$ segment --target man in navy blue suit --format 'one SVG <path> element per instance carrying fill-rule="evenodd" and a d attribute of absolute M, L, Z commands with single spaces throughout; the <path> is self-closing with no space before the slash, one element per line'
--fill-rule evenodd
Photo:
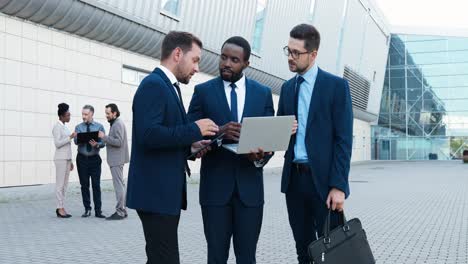
<path fill-rule="evenodd" d="M 200 175 L 201 179 L 199 192 L 204 226 L 204 231 L 208 247 L 208 264 L 226 264 L 228 259 L 231 237 L 233 238 L 234 249 L 237 264 L 247 264 L 256 263 L 256 248 L 262 224 L 264 198 L 263 189 L 263 168 L 271 154 L 265 155 L 261 149 L 253 150 L 249 155 L 237 155 L 223 148 L 219 147 L 207 152 L 202 159 Z M 220 76 L 202 84 L 197 85 L 191 101 L 188 113 L 189 120 L 208 118 L 220 125 L 220 132 L 225 134 L 223 143 L 238 142 L 240 134 L 242 119 L 246 117 L 267 116 L 274 116 L 274 110 L 271 89 L 253 80 L 247 78 L 243 72 L 249 65 L 249 59 L 251 51 L 250 45 L 244 38 L 235 36 L 228 39 L 222 47 L 219 65 Z"/>
<path fill-rule="evenodd" d="M 282 178 L 281 191 L 285 193 L 290 225 L 294 235 L 299 264 L 311 263 L 307 253 L 307 246 L 323 234 L 323 224 L 331 207 L 331 227 L 336 227 L 339 223 L 339 214 L 343 209 L 345 200 L 349 194 L 348 176 L 350 164 L 352 141 L 353 113 L 348 83 L 343 79 L 322 70 L 317 66 L 316 59 L 320 41 L 320 34 L 312 25 L 300 24 L 291 30 L 288 45 L 283 49 L 288 57 L 289 70 L 298 74 L 283 84 L 278 109 L 278 115 L 295 115 L 298 123 L 296 134 L 292 136 L 285 157 Z"/>
<path fill-rule="evenodd" d="M 177 231 L 181 209 L 186 209 L 187 204 L 186 195 L 186 173 L 190 175 L 187 163 L 187 157 L 209 142 L 202 140 L 204 136 L 213 136 L 218 132 L 218 128 L 214 122 L 208 119 L 193 121 L 188 120 L 183 103 L 179 83 L 187 84 L 192 76 L 199 71 L 198 65 L 200 60 L 202 44 L 200 40 L 190 33 L 172 31 L 163 39 L 161 54 L 161 65 L 157 68 L 142 81 L 133 99 L 133 106 L 132 147 L 127 190 L 127 206 L 136 210 L 141 220 L 146 242 L 147 264 L 179 264 L 179 257 Z"/>

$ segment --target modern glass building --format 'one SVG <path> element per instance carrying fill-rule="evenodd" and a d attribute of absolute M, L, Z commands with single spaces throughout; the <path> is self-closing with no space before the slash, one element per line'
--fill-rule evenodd
<path fill-rule="evenodd" d="M 412 35 L 392 35 L 382 96 L 378 125 L 372 127 L 372 159 L 383 160 L 418 160 L 431 159 L 446 160 L 460 158 L 464 149 L 468 149 L 468 38 L 456 37 Z"/>

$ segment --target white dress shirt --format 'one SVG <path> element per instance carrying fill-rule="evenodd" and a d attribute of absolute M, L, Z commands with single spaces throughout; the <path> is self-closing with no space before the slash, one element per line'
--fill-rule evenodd
<path fill-rule="evenodd" d="M 235 90 L 237 94 L 237 102 L 238 118 L 238 122 L 240 123 L 242 119 L 245 101 L 246 91 L 245 79 L 245 75 L 244 75 L 234 84 L 238 87 Z M 231 107 L 231 93 L 232 87 L 230 86 L 231 82 L 225 81 L 223 80 L 227 102 L 229 106 L 230 109 Z"/>
<path fill-rule="evenodd" d="M 164 66 L 163 65 L 159 65 L 158 68 L 162 70 L 163 72 L 168 78 L 173 86 L 174 89 L 176 93 L 177 97 L 179 97 L 179 95 L 175 86 L 174 87 L 174 83 L 178 83 L 178 81 L 175 75 L 168 69 Z"/>

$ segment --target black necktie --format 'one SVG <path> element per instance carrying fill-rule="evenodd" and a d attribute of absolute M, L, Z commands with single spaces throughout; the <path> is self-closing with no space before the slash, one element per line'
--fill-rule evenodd
<path fill-rule="evenodd" d="M 238 117 L 237 100 L 237 94 L 235 89 L 238 87 L 234 84 L 236 83 L 232 83 L 230 84 L 231 90 L 230 97 L 231 105 L 231 111 L 232 117 L 234 122 L 238 122 Z"/>
<path fill-rule="evenodd" d="M 180 101 L 181 105 L 184 110 L 185 113 L 185 109 L 181 93 L 180 87 L 176 81 L 174 84 L 173 84 L 177 91 Z M 188 162 L 189 161 L 185 160 L 185 170 L 186 174 L 190 177 L 191 175 L 191 171 L 189 167 Z"/>
<path fill-rule="evenodd" d="M 299 76 L 296 78 L 295 95 L 294 108 L 296 119 L 298 118 L 298 104 L 300 89 L 301 84 L 306 80 L 301 76 Z"/>
<path fill-rule="evenodd" d="M 86 146 L 87 152 L 91 152 L 92 151 L 92 147 L 89 142 L 86 144 Z M 89 133 L 90 131 L 90 123 L 86 123 L 87 128 L 86 131 L 87 132 Z"/>
<path fill-rule="evenodd" d="M 182 97 L 180 87 L 177 82 L 173 84 L 177 91 L 177 92 L 182 106 L 185 110 L 183 101 Z"/>

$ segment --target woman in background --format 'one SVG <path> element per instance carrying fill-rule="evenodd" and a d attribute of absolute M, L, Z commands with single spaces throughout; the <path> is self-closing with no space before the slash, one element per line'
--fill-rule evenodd
<path fill-rule="evenodd" d="M 59 121 L 55 125 L 52 132 L 56 149 L 54 157 L 54 161 L 56 169 L 56 192 L 57 204 L 56 215 L 60 218 L 67 218 L 71 217 L 64 208 L 64 200 L 66 189 L 68 184 L 70 171 L 72 171 L 74 167 L 72 162 L 71 141 L 76 135 L 75 131 L 72 134 L 64 124 L 70 121 L 69 105 L 62 103 L 58 105 L 58 113 Z"/>

